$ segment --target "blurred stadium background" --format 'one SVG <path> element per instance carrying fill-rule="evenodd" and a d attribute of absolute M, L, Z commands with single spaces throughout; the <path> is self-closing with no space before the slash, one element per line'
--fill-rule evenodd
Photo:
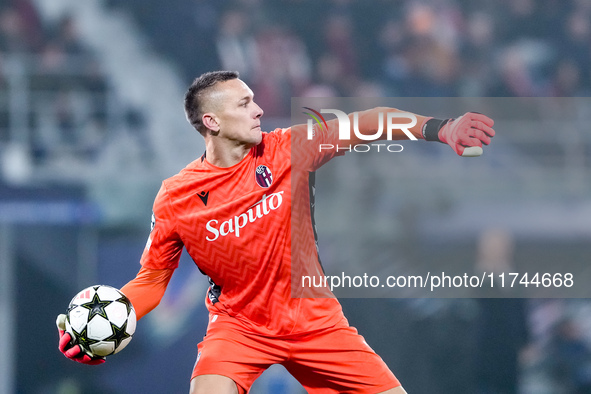
<path fill-rule="evenodd" d="M 587 264 L 591 255 L 591 132 L 588 126 L 591 83 L 591 0 L 168 0 L 0 0 L 0 304 L 0 393 L 187 393 L 188 380 L 207 321 L 203 298 L 207 283 L 185 255 L 162 304 L 139 324 L 136 338 L 126 350 L 96 369 L 69 362 L 58 351 L 54 320 L 78 290 L 95 282 L 121 286 L 135 274 L 149 229 L 151 204 L 161 181 L 201 154 L 204 148 L 199 136 L 186 122 L 182 107 L 183 92 L 194 77 L 212 69 L 235 69 L 253 89 L 264 112 L 263 125 L 266 130 L 290 124 L 290 97 L 298 96 L 457 97 L 580 97 L 575 114 L 582 126 L 564 130 L 557 122 L 533 129 L 525 125 L 497 137 L 495 144 L 478 162 L 458 162 L 452 153 L 427 146 L 397 159 L 393 178 L 399 187 L 382 183 L 369 202 L 383 210 L 375 222 L 392 237 L 378 240 L 375 249 L 400 265 L 427 258 L 441 261 L 507 262 L 519 266 L 520 261 L 537 259 L 559 267 L 568 260 Z M 591 302 L 582 299 L 490 300 L 464 299 L 342 299 L 347 316 L 396 373 L 409 393 L 496 393 L 547 394 L 591 393 Z M 347 212 L 360 202 L 360 188 L 379 183 L 379 173 L 356 184 L 337 184 L 344 171 L 355 172 L 355 155 L 327 168 L 319 185 L 318 223 L 329 270 L 338 268 L 341 223 L 336 212 Z M 302 389 L 280 368 L 272 368 L 256 383 L 252 393 L 302 393 Z M 476 201 L 487 206 L 473 227 L 474 212 L 463 208 Z M 495 392 L 489 382 L 506 383 Z"/>

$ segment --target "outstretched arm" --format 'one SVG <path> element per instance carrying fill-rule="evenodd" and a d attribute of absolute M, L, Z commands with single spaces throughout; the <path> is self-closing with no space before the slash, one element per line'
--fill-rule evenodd
<path fill-rule="evenodd" d="M 405 139 L 435 141 L 447 144 L 460 156 L 481 156 L 483 145 L 488 145 L 496 132 L 492 129 L 493 120 L 479 113 L 469 112 L 456 119 L 438 119 L 412 113 L 389 107 L 378 107 L 368 110 L 349 113 L 334 109 L 326 109 L 319 112 L 308 107 L 303 107 L 314 113 L 305 113 L 316 121 L 314 124 L 310 118 L 306 124 L 298 124 L 284 130 L 291 134 L 291 151 L 292 163 L 308 171 L 315 171 L 331 159 L 351 151 L 358 145 L 369 144 L 381 140 L 401 140 Z M 332 114 L 336 117 L 326 121 L 323 114 Z"/>
<path fill-rule="evenodd" d="M 482 152 L 482 145 L 488 145 L 495 134 L 493 129 L 494 121 L 485 115 L 474 112 L 469 112 L 456 119 L 438 119 L 415 114 L 388 107 L 378 107 L 369 110 L 348 114 L 351 130 L 350 134 L 352 145 L 366 143 L 369 137 L 374 135 L 376 140 L 424 139 L 428 141 L 437 141 L 450 145 L 459 156 L 479 156 Z M 334 119 L 328 122 L 338 126 L 338 119 Z"/>

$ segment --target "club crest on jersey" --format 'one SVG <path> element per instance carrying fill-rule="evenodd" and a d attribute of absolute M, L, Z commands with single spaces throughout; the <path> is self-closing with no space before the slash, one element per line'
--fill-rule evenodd
<path fill-rule="evenodd" d="M 152 212 L 151 221 L 151 225 L 150 223 L 151 230 L 149 231 L 153 231 L 153 230 L 155 226 L 156 220 L 154 212 Z"/>
<path fill-rule="evenodd" d="M 272 174 L 269 168 L 265 165 L 260 165 L 256 168 L 255 175 L 255 179 L 258 185 L 263 188 L 267 188 L 271 186 L 273 179 Z"/>

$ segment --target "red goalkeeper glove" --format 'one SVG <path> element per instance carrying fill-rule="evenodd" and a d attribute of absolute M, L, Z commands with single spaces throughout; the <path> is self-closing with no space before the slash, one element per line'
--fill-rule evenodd
<path fill-rule="evenodd" d="M 466 157 L 480 156 L 482 153 L 482 145 L 489 145 L 496 132 L 492 128 L 494 121 L 488 117 L 479 113 L 473 112 L 469 112 L 456 119 L 448 119 L 444 120 L 432 118 L 427 121 L 423 126 L 422 130 L 425 140 L 432 141 L 438 141 L 450 145 L 457 154 Z"/>
<path fill-rule="evenodd" d="M 92 356 L 88 354 L 82 349 L 80 345 L 73 343 L 70 333 L 65 332 L 65 327 L 66 315 L 60 314 L 56 320 L 56 324 L 58 328 L 59 338 L 59 343 L 58 348 L 67 358 L 80 363 L 88 365 L 97 365 L 106 362 L 105 357 Z"/>

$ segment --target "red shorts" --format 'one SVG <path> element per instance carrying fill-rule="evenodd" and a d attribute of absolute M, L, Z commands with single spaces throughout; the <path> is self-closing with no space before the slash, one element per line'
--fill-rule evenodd
<path fill-rule="evenodd" d="M 349 326 L 345 319 L 333 327 L 310 333 L 276 337 L 263 336 L 246 330 L 236 319 L 225 315 L 210 314 L 210 321 L 205 338 L 198 346 L 198 355 L 191 379 L 199 375 L 214 374 L 230 377 L 238 386 L 240 392 L 246 393 L 257 378 L 269 367 L 274 364 L 281 364 L 301 383 L 308 393 L 324 394 L 333 393 L 358 393 L 375 394 L 397 387 L 400 383 L 383 361 L 367 344 L 355 328 Z"/>

